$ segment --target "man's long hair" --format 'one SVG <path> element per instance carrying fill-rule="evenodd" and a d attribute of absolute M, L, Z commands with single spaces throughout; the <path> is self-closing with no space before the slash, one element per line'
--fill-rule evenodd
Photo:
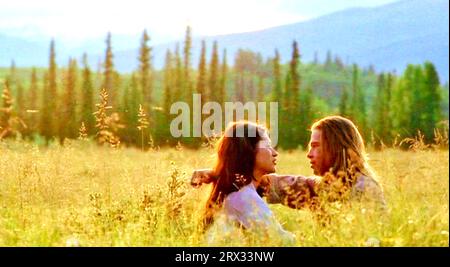
<path fill-rule="evenodd" d="M 217 161 L 213 172 L 214 178 L 212 191 L 206 205 L 206 209 L 203 220 L 203 225 L 205 230 L 213 221 L 215 212 L 221 207 L 226 196 L 233 192 L 237 191 L 242 187 L 251 183 L 253 179 L 253 172 L 255 163 L 256 147 L 257 143 L 261 140 L 263 135 L 266 131 L 264 127 L 248 121 L 231 122 L 218 142 L 217 153 Z M 242 138 L 238 133 L 243 133 Z"/>
<path fill-rule="evenodd" d="M 324 181 L 326 184 L 328 178 L 332 177 L 335 178 L 337 177 L 347 189 L 351 188 L 359 175 L 369 176 L 375 179 L 375 175 L 367 161 L 367 155 L 365 149 L 363 138 L 354 123 L 350 120 L 340 116 L 328 116 L 316 122 L 312 125 L 311 130 L 321 130 L 321 141 L 324 151 L 324 156 L 332 163 L 330 168 L 324 176 Z"/>

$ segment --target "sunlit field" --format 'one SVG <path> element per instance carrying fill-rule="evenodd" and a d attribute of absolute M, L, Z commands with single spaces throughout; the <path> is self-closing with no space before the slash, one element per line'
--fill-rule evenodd
<path fill-rule="evenodd" d="M 137 149 L 100 147 L 87 141 L 80 140 L 67 143 L 63 146 L 51 145 L 47 148 L 22 142 L 0 141 L 0 246 L 209 246 L 198 227 L 209 188 L 208 184 L 196 190 L 189 185 L 190 175 L 194 169 L 212 167 L 214 160 L 214 150 L 206 147 L 196 151 L 181 147 L 149 150 L 144 152 Z M 388 204 L 388 211 L 382 214 L 355 205 L 351 207 L 336 205 L 331 209 L 332 223 L 325 225 L 319 224 L 309 210 L 296 210 L 280 205 L 269 205 L 284 228 L 296 234 L 296 246 L 449 246 L 449 150 L 402 151 L 398 149 L 386 149 L 382 151 L 369 150 L 370 162 L 379 176 Z M 304 151 L 297 150 L 292 152 L 280 151 L 277 168 L 279 173 L 312 175 Z M 278 240 L 261 241 L 236 239 L 222 242 L 224 246 L 278 246 Z"/>

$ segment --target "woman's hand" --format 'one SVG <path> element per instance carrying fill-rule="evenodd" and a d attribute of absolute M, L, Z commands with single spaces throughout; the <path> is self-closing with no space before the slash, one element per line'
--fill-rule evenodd
<path fill-rule="evenodd" d="M 200 169 L 198 170 L 194 170 L 194 171 L 191 178 L 191 186 L 195 187 L 193 188 L 197 188 L 199 187 L 203 184 L 207 184 L 212 182 L 213 180 L 212 170 L 210 169 Z"/>

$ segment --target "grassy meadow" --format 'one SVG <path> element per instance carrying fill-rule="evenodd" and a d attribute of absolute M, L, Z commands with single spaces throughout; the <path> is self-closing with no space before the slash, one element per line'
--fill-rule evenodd
<path fill-rule="evenodd" d="M 63 147 L 55 144 L 46 148 L 25 142 L 0 141 L 0 246 L 208 246 L 198 228 L 209 188 L 208 184 L 196 190 L 189 185 L 190 175 L 195 168 L 211 167 L 214 162 L 214 149 L 206 147 L 197 151 L 181 147 L 143 152 L 137 149 L 99 147 L 87 140 L 68 141 Z M 333 205 L 333 222 L 327 226 L 319 224 L 308 210 L 296 210 L 280 205 L 269 205 L 286 230 L 295 233 L 298 246 L 449 246 L 449 150 L 430 150 L 404 151 L 397 149 L 386 149 L 381 151 L 369 151 L 370 162 L 376 171 L 383 186 L 389 211 L 381 216 L 364 208 Z M 311 174 L 304 150 L 279 151 L 278 173 Z M 224 246 L 249 246 L 262 244 L 235 239 Z M 276 240 L 263 243 L 268 246 L 277 245 Z"/>

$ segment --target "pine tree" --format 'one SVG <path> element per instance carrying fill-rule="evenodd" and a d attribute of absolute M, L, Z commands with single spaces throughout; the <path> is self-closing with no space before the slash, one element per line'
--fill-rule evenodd
<path fill-rule="evenodd" d="M 424 73 L 422 68 L 419 64 L 415 66 L 412 66 L 412 75 L 407 78 L 411 80 L 411 84 L 410 91 L 411 95 L 410 124 L 410 135 L 414 135 L 418 134 L 418 131 L 421 131 L 423 135 L 425 112 L 425 107 L 426 103 L 424 103 L 425 94 L 424 77 Z"/>
<path fill-rule="evenodd" d="M 159 119 L 160 123 L 158 129 L 159 134 L 157 136 L 157 140 L 160 143 L 168 142 L 168 144 L 172 144 L 172 139 L 169 131 L 170 127 L 171 116 L 170 112 L 170 108 L 174 97 L 173 96 L 174 80 L 174 74 L 175 72 L 173 64 L 174 59 L 170 50 L 166 50 L 165 65 L 163 70 L 164 74 L 163 89 L 164 87 L 163 98 L 163 110 L 162 115 Z"/>
<path fill-rule="evenodd" d="M 34 66 L 32 69 L 31 75 L 31 79 L 30 86 L 28 91 L 29 95 L 28 102 L 27 106 L 29 110 L 34 111 L 39 107 L 37 107 L 38 89 L 38 79 L 36 69 Z"/>
<path fill-rule="evenodd" d="M 284 149 L 288 149 L 292 148 L 292 139 L 293 137 L 291 125 L 291 119 L 290 115 L 292 107 L 291 106 L 291 100 L 290 102 L 292 92 L 288 89 L 291 88 L 291 75 L 289 71 L 286 74 L 284 83 L 283 98 L 282 105 L 279 106 L 280 110 L 279 117 L 280 115 L 279 132 L 279 146 Z"/>
<path fill-rule="evenodd" d="M 182 80 L 182 88 L 184 89 L 183 93 L 184 99 L 188 104 L 189 102 L 189 106 L 192 107 L 192 101 L 193 87 L 191 79 L 191 50 L 192 46 L 191 27 L 187 25 L 186 32 L 184 46 L 184 63 L 183 72 L 184 74 Z"/>
<path fill-rule="evenodd" d="M 44 83 L 41 113 L 41 120 L 40 129 L 41 135 L 45 137 L 47 145 L 52 137 L 56 136 L 57 130 L 56 120 L 53 119 L 55 114 L 57 114 L 56 109 L 58 101 L 57 90 L 57 70 L 55 48 L 55 44 L 53 39 L 50 44 L 50 55 L 49 66 L 48 71 L 44 78 Z"/>
<path fill-rule="evenodd" d="M 38 101 L 38 79 L 35 66 L 32 69 L 30 86 L 28 92 L 27 91 L 26 111 L 24 119 L 27 128 L 24 135 L 28 137 L 32 136 L 35 132 L 38 132 L 38 114 L 39 116 L 37 103 Z"/>
<path fill-rule="evenodd" d="M 113 55 L 111 41 L 111 33 L 108 32 L 106 40 L 106 45 L 105 60 L 104 65 L 103 80 L 102 85 L 101 87 L 106 89 L 108 96 L 108 103 L 106 103 L 110 106 L 114 105 L 115 97 L 116 93 L 115 91 L 116 89 L 114 85 L 114 76 L 115 70 L 114 72 Z"/>
<path fill-rule="evenodd" d="M 393 133 L 392 128 L 393 130 L 392 109 L 392 101 L 394 82 L 395 84 L 394 76 L 392 73 L 388 73 L 387 75 L 385 95 L 384 99 L 386 104 L 384 109 L 385 119 L 386 117 L 385 124 L 385 130 L 384 134 L 385 142 L 388 146 L 392 144 Z"/>
<path fill-rule="evenodd" d="M 374 101 L 374 105 L 373 110 L 375 120 L 374 121 L 374 134 L 376 139 L 375 142 L 375 148 L 380 149 L 382 141 L 385 145 L 390 145 L 392 136 L 391 129 L 392 131 L 392 125 L 390 112 L 392 83 L 392 76 L 390 73 L 386 75 L 382 72 L 378 77 L 378 82 L 377 86 L 378 88 L 376 97 Z"/>
<path fill-rule="evenodd" d="M 175 88 L 174 92 L 175 92 L 173 101 L 175 102 L 180 101 L 184 101 L 184 94 L 185 96 L 183 89 L 183 70 L 182 63 L 179 51 L 179 46 L 177 43 L 175 50 L 175 59 L 174 57 L 175 65 L 175 69 L 174 73 L 175 81 L 174 88 Z"/>
<path fill-rule="evenodd" d="M 209 70 L 209 79 L 208 83 L 209 93 L 209 99 L 212 101 L 218 102 L 218 98 L 219 84 L 219 76 L 218 78 L 219 70 L 219 63 L 218 48 L 217 41 L 214 41 Z"/>
<path fill-rule="evenodd" d="M 130 107 L 130 100 L 131 96 L 130 92 L 131 90 L 131 86 L 132 85 L 128 84 L 124 87 L 122 102 L 123 100 L 120 110 L 123 119 L 126 126 L 119 134 L 120 135 L 120 139 L 125 143 L 129 145 L 133 145 L 133 129 L 134 131 L 132 124 L 133 118 L 132 116 L 133 112 Z M 132 74 L 132 79 L 134 78 L 133 75 L 135 74 Z"/>
<path fill-rule="evenodd" d="M 275 56 L 273 60 L 273 80 L 272 101 L 274 102 L 278 102 L 280 107 L 281 106 L 283 101 L 282 96 L 283 92 L 282 91 L 281 70 L 280 65 L 280 56 L 278 50 L 275 50 Z"/>
<path fill-rule="evenodd" d="M 289 101 L 287 115 L 288 119 L 291 123 L 290 132 L 290 147 L 295 148 L 300 144 L 300 131 L 305 130 L 305 125 L 302 125 L 299 112 L 300 112 L 300 84 L 301 80 L 300 75 L 298 70 L 300 63 L 300 54 L 298 48 L 297 42 L 293 41 L 293 48 L 292 57 L 289 66 L 289 75 L 290 81 L 289 86 L 285 89 L 290 91 L 289 98 L 285 98 L 287 103 Z"/>
<path fill-rule="evenodd" d="M 154 104 L 153 99 L 153 71 L 151 61 L 151 52 L 152 50 L 148 43 L 150 39 L 148 35 L 146 30 L 144 30 L 141 41 L 139 56 L 139 69 L 138 73 L 139 81 L 139 86 L 142 93 L 143 100 L 142 105 L 144 110 L 143 112 L 147 115 L 151 125 L 154 125 L 154 119 L 152 108 Z M 148 142 L 150 136 L 146 135 L 142 137 L 145 139 L 141 142 L 144 144 Z M 154 134 L 155 129 L 152 126 L 150 129 L 150 135 Z"/>
<path fill-rule="evenodd" d="M 298 114 L 299 118 L 299 123 L 300 127 L 298 132 L 296 133 L 298 136 L 298 143 L 303 147 L 301 148 L 306 149 L 309 142 L 309 132 L 308 130 L 313 121 L 313 111 L 315 110 L 313 107 L 313 91 L 309 86 L 307 89 L 300 92 L 300 105 Z"/>
<path fill-rule="evenodd" d="M 272 61 L 272 75 L 273 79 L 271 97 L 271 101 L 278 103 L 278 119 L 280 120 L 278 124 L 279 130 L 279 141 L 278 143 L 280 147 L 285 147 L 285 142 L 283 139 L 287 138 L 285 135 L 287 131 L 285 125 L 287 119 L 285 114 L 286 110 L 284 104 L 284 100 L 283 96 L 284 94 L 283 90 L 283 86 L 280 62 L 280 56 L 278 51 L 276 48 L 275 52 L 275 56 Z"/>
<path fill-rule="evenodd" d="M 83 65 L 84 63 L 83 73 L 82 94 L 80 122 L 84 122 L 85 127 L 88 135 L 91 135 L 95 133 L 95 118 L 93 114 L 94 110 L 94 90 L 91 75 L 91 71 L 88 62 L 87 56 L 85 53 L 83 56 Z"/>
<path fill-rule="evenodd" d="M 396 84 L 393 89 L 392 100 L 392 120 L 393 124 L 394 134 L 398 138 L 402 139 L 406 137 L 409 137 L 413 134 L 410 128 L 411 122 L 410 123 L 411 117 L 410 115 L 412 106 L 412 95 L 411 90 L 413 81 L 414 67 L 413 65 L 409 64 L 401 77 Z"/>
<path fill-rule="evenodd" d="M 218 99 L 222 106 L 222 108 L 226 100 L 226 92 L 227 92 L 226 88 L 228 72 L 227 57 L 227 53 L 226 49 L 224 49 L 223 54 L 222 65 L 220 79 L 220 87 L 218 97 L 220 99 Z"/>
<path fill-rule="evenodd" d="M 364 138 L 368 136 L 367 130 L 367 120 L 366 105 L 364 92 L 361 88 L 359 80 L 359 69 L 357 65 L 353 63 L 352 80 L 352 90 L 351 113 L 351 117 L 359 129 Z"/>
<path fill-rule="evenodd" d="M 24 94 L 24 88 L 21 82 L 17 81 L 16 84 L 16 113 L 18 117 L 22 120 L 24 119 L 25 115 L 25 108 L 26 106 Z"/>
<path fill-rule="evenodd" d="M 141 137 L 137 129 L 138 123 L 138 114 L 140 103 L 142 103 L 143 97 L 142 93 L 139 89 L 139 84 L 138 79 L 135 73 L 133 73 L 129 83 L 124 94 L 124 99 L 123 108 L 125 124 L 128 126 L 121 131 L 126 134 L 123 134 L 124 140 L 127 140 L 128 142 L 137 146 L 141 144 L 140 143 Z"/>
<path fill-rule="evenodd" d="M 69 59 L 68 68 L 65 74 L 65 81 L 64 92 L 62 98 L 61 106 L 59 108 L 61 115 L 59 118 L 59 139 L 61 144 L 63 144 L 65 138 L 75 139 L 78 135 L 78 124 L 76 118 L 76 99 L 75 92 L 77 76 L 77 64 L 75 59 Z"/>
<path fill-rule="evenodd" d="M 151 51 L 151 47 L 149 47 L 148 42 L 150 39 L 145 29 L 142 36 L 139 58 L 139 74 L 140 86 L 142 91 L 144 102 L 143 100 L 143 105 L 145 110 L 147 114 L 150 114 L 150 108 L 152 104 L 152 99 L 153 83 L 152 78 Z"/>
<path fill-rule="evenodd" d="M 425 136 L 425 139 L 428 143 L 432 141 L 434 136 L 434 129 L 438 128 L 438 123 L 442 118 L 440 106 L 441 102 L 441 91 L 439 77 L 437 72 L 434 66 L 431 62 L 424 62 L 424 83 L 425 89 L 423 103 L 426 104 L 424 108 L 424 115 L 423 132 Z"/>
<path fill-rule="evenodd" d="M 201 46 L 201 52 L 199 64 L 198 69 L 198 74 L 196 92 L 201 95 L 201 103 L 205 103 L 210 100 L 207 94 L 207 86 L 206 59 L 206 51 L 205 42 L 203 39 Z"/>
<path fill-rule="evenodd" d="M 163 107 L 164 113 L 167 117 L 166 118 L 168 122 L 170 118 L 170 108 L 173 101 L 172 87 L 173 89 L 174 87 L 174 79 L 173 81 L 174 75 L 173 58 L 170 50 L 168 50 L 167 49 L 165 58 L 164 75 L 164 82 L 163 89 L 164 87 L 163 102 Z"/>

